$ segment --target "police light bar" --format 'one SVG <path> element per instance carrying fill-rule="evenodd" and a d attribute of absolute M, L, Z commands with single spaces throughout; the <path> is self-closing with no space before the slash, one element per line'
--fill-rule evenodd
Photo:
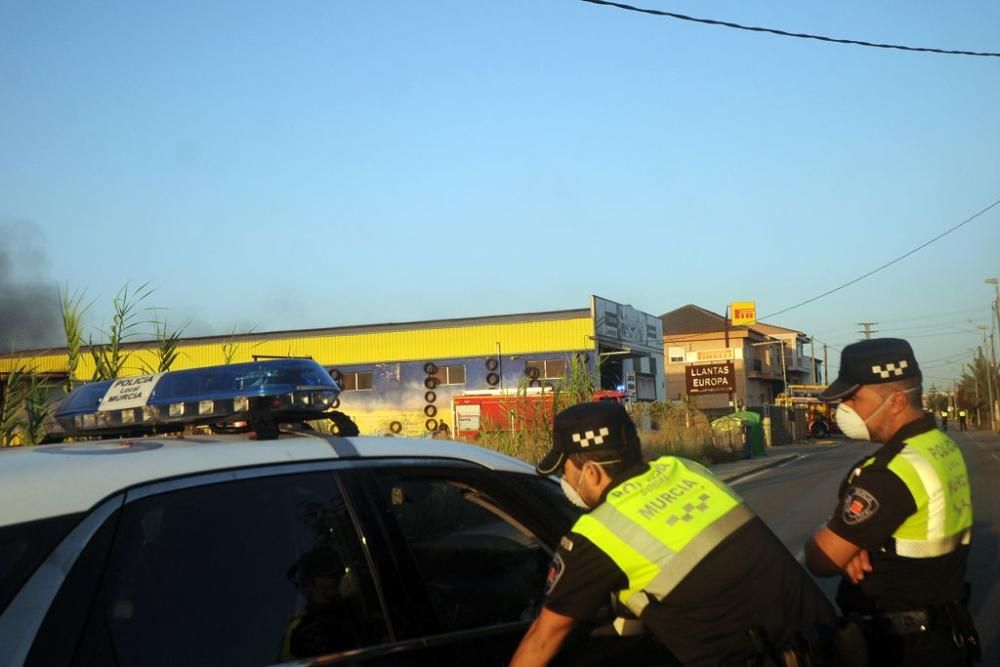
<path fill-rule="evenodd" d="M 73 391 L 60 406 L 54 417 L 69 434 L 86 435 L 133 433 L 179 430 L 187 425 L 208 424 L 237 420 L 299 421 L 326 417 L 341 390 L 323 367 L 311 359 L 281 359 L 192 369 L 151 375 L 136 376 L 86 384 Z"/>

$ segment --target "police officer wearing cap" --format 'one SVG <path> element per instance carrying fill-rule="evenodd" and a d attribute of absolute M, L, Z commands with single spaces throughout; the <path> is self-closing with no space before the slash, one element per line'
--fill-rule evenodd
<path fill-rule="evenodd" d="M 536 467 L 540 475 L 560 474 L 565 495 L 586 510 L 562 540 L 550 568 L 544 607 L 525 635 L 511 663 L 512 667 L 546 664 L 553 658 L 575 625 L 593 618 L 614 593 L 684 665 L 783 665 L 796 654 L 803 665 L 806 654 L 824 655 L 836 621 L 832 605 L 773 533 L 743 503 L 737 494 L 698 463 L 669 455 L 644 464 L 636 428 L 621 404 L 597 401 L 570 407 L 555 416 L 552 449 Z"/>
<path fill-rule="evenodd" d="M 805 548 L 808 568 L 818 576 L 842 575 L 837 597 L 841 610 L 865 629 L 871 665 L 968 665 L 978 657 L 978 639 L 967 609 L 966 566 L 973 522 L 970 486 L 962 451 L 922 410 L 921 372 L 908 342 L 900 339 L 868 339 L 843 348 L 839 376 L 820 396 L 825 401 L 841 400 L 836 412 L 836 424 L 848 438 L 884 443 L 877 452 L 854 465 L 840 490 L 840 499 L 828 524 L 816 532 Z"/>

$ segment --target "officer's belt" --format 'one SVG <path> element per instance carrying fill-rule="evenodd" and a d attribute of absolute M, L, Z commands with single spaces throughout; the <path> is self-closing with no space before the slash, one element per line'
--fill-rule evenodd
<path fill-rule="evenodd" d="M 967 545 L 971 543 L 971 527 L 960 532 L 943 538 L 923 540 L 906 539 L 894 538 L 894 550 L 896 555 L 909 558 L 931 558 L 945 555 L 954 551 L 961 545 Z"/>
<path fill-rule="evenodd" d="M 885 612 L 872 616 L 862 616 L 865 622 L 873 625 L 883 632 L 897 636 L 907 636 L 931 630 L 931 614 L 926 610 L 909 610 L 911 611 Z"/>
<path fill-rule="evenodd" d="M 955 601 L 931 605 L 927 607 L 898 611 L 879 611 L 861 616 L 864 623 L 886 634 L 903 637 L 944 628 L 951 630 L 959 630 L 967 613 L 963 603 Z"/>

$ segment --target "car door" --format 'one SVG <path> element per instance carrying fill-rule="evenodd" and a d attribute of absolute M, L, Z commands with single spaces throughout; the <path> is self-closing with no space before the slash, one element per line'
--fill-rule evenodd
<path fill-rule="evenodd" d="M 334 470 L 327 464 L 243 470 L 174 480 L 129 491 L 123 506 L 102 527 L 79 556 L 50 608 L 28 656 L 28 665 L 261 665 L 385 644 L 394 638 L 367 553 Z"/>
<path fill-rule="evenodd" d="M 370 536 L 379 533 L 386 543 L 375 552 L 393 554 L 393 564 L 383 564 L 379 570 L 398 572 L 401 592 L 394 613 L 422 621 L 419 625 L 404 629 L 402 621 L 394 624 L 398 631 L 419 634 L 434 648 L 412 664 L 506 665 L 544 602 L 545 583 L 555 546 L 580 513 L 564 497 L 556 483 L 534 475 L 489 471 L 477 467 L 439 462 L 384 463 L 370 466 L 372 481 L 367 494 L 373 514 L 381 528 L 364 531 Z M 558 659 L 563 664 L 605 664 L 609 661 L 626 660 L 635 665 L 676 664 L 660 643 L 645 635 L 624 639 L 611 630 L 609 609 L 591 623 L 581 624 Z"/>
<path fill-rule="evenodd" d="M 373 527 L 363 531 L 370 539 L 376 534 L 381 542 L 371 550 L 389 556 L 377 565 L 387 588 L 397 591 L 389 604 L 394 618 L 409 619 L 393 623 L 403 640 L 421 638 L 435 647 L 420 658 L 438 664 L 502 665 L 507 662 L 543 601 L 545 580 L 558 527 L 570 522 L 557 511 L 543 509 L 530 495 L 502 475 L 461 463 L 407 461 L 369 464 L 367 485 L 357 495 L 366 497 L 369 511 L 358 514 Z"/>

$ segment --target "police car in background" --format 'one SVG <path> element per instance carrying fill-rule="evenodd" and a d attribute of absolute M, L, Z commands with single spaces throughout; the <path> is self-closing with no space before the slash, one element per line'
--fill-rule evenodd
<path fill-rule="evenodd" d="M 340 390 L 323 368 L 311 360 L 283 359 L 184 371 L 85 385 L 62 402 L 56 419 L 79 442 L 0 451 L 0 665 L 172 665 L 347 664 L 505 665 L 542 603 L 551 553 L 577 514 L 552 480 L 539 478 L 526 463 L 485 449 L 440 440 L 358 437 L 350 419 L 331 409 Z M 559 660 L 565 664 L 673 664 L 658 643 L 641 635 L 624 639 L 614 635 L 610 613 L 575 638 Z M 304 427 L 306 421 L 333 419 L 335 436 Z M 235 431 L 245 421 L 254 433 L 193 432 L 195 425 L 226 425 L 214 431 Z"/>

